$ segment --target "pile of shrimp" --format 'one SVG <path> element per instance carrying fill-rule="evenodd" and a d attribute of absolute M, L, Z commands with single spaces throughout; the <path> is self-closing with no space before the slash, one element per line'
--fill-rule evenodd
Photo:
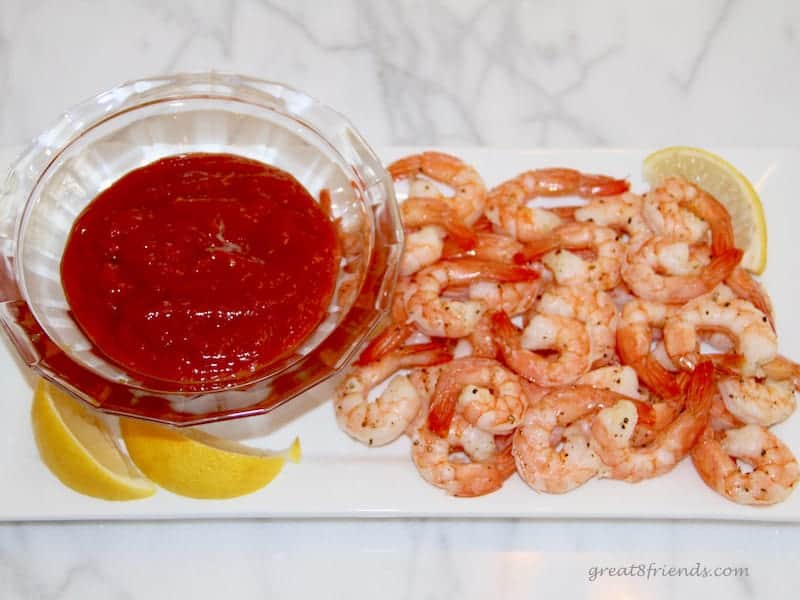
<path fill-rule="evenodd" d="M 800 479 L 800 468 L 790 449 L 769 429 L 794 412 L 800 367 L 778 353 L 771 303 L 764 289 L 739 265 L 743 252 L 735 247 L 730 216 L 722 204 L 694 184 L 673 177 L 642 195 L 630 192 L 628 181 L 561 168 L 529 170 L 488 190 L 478 172 L 459 158 L 434 151 L 398 159 L 387 168 L 397 184 L 409 189 L 400 208 L 407 238 L 389 323 L 366 348 L 340 384 L 333 402 L 338 424 L 349 436 L 368 446 L 383 446 L 407 434 L 411 439 L 411 459 L 424 480 L 454 496 L 478 496 L 497 491 L 515 472 L 536 492 L 566 493 L 597 477 L 635 482 L 665 474 L 688 456 L 702 480 L 714 491 L 735 503 L 761 505 L 784 501 Z M 534 198 L 573 196 L 580 205 L 545 208 L 532 206 Z M 381 395 L 372 389 L 391 378 Z"/>

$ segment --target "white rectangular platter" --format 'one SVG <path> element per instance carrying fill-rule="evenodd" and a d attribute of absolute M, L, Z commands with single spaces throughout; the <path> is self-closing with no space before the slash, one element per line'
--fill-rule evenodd
<path fill-rule="evenodd" d="M 0 374 L 2 414 L 0 421 L 0 521 L 49 520 L 203 518 L 442 517 L 605 518 L 634 519 L 714 519 L 800 522 L 800 491 L 780 505 L 766 508 L 743 507 L 730 503 L 706 488 L 687 460 L 664 477 L 633 485 L 615 481 L 595 480 L 567 495 L 536 494 L 515 476 L 499 491 L 486 497 L 467 499 L 452 498 L 421 480 L 409 457 L 409 439 L 403 438 L 388 447 L 369 449 L 352 441 L 337 428 L 330 400 L 332 382 L 319 387 L 271 415 L 216 425 L 209 430 L 264 447 L 283 447 L 299 434 L 304 456 L 300 465 L 289 464 L 270 486 L 249 496 L 223 501 L 205 501 L 182 498 L 160 489 L 152 498 L 131 502 L 108 502 L 78 495 L 58 482 L 41 463 L 32 437 L 29 414 L 33 377 L 23 369 L 5 340 L 0 343 Z M 749 176 L 763 199 L 769 228 L 769 263 L 763 279 L 775 305 L 781 352 L 800 360 L 800 314 L 795 303 L 800 295 L 800 254 L 798 247 L 800 212 L 794 175 L 800 160 L 800 152 L 792 149 L 722 149 L 716 149 Z M 630 178 L 634 191 L 642 191 L 641 162 L 651 149 L 531 150 L 499 149 L 448 149 L 477 167 L 490 186 L 529 168 L 560 166 Z M 796 453 L 800 455 L 800 416 L 795 415 L 774 430 Z M 379 154 L 387 161 L 421 149 L 411 148 L 384 148 Z M 13 149 L 0 149 L 0 166 L 4 172 L 16 153 Z"/>

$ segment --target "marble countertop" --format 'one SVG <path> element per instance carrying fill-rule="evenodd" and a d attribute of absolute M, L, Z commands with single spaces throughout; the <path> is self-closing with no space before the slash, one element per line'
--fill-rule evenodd
<path fill-rule="evenodd" d="M 645 2 L 340 1 L 211 0 L 201 3 L 188 0 L 2 0 L 0 8 L 0 146 L 22 145 L 68 106 L 126 79 L 177 71 L 217 69 L 289 82 L 345 112 L 374 145 L 489 145 L 511 147 L 655 146 L 676 143 L 709 146 L 798 146 L 800 120 L 793 114 L 800 102 L 800 10 L 791 0 L 767 4 L 748 0 Z M 800 526 L 750 523 L 557 521 L 508 520 L 282 521 L 232 521 L 0 524 L 0 596 L 4 598 L 165 598 L 184 597 L 465 598 L 550 596 L 602 598 L 789 597 L 800 583 Z M 666 576 L 662 567 L 746 569 L 730 576 Z"/>

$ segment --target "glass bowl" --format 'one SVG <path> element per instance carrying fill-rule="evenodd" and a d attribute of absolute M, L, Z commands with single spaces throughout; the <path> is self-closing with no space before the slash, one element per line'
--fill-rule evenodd
<path fill-rule="evenodd" d="M 42 376 L 102 411 L 177 425 L 192 425 L 266 413 L 332 375 L 349 361 L 387 311 L 396 280 L 403 239 L 391 178 L 361 136 L 344 117 L 303 93 L 279 84 L 235 75 L 204 73 L 132 81 L 105 92 L 67 111 L 55 125 L 40 135 L 15 164 L 0 191 L 0 321 L 23 360 Z M 342 251 L 335 291 L 325 319 L 294 353 L 255 379 L 215 388 L 187 391 L 167 382 L 146 384 L 97 353 L 71 316 L 61 283 L 59 269 L 66 241 L 77 215 L 102 191 L 128 172 L 167 156 L 193 152 L 228 153 L 258 160 L 292 173 L 316 199 L 327 188 Z"/>

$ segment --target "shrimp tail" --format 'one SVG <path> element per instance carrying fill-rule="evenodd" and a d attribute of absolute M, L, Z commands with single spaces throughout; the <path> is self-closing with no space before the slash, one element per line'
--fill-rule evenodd
<path fill-rule="evenodd" d="M 531 281 L 539 279 L 540 275 L 538 271 L 516 265 L 511 265 L 495 261 L 466 258 L 453 261 L 454 263 L 458 263 L 461 268 L 462 272 L 474 271 L 471 275 L 463 278 L 469 281 L 480 279 L 507 282 L 516 282 Z"/>
<path fill-rule="evenodd" d="M 767 378 L 781 381 L 790 380 L 796 389 L 800 389 L 800 365 L 783 356 L 777 356 L 777 357 L 761 366 Z"/>
<path fill-rule="evenodd" d="M 718 255 L 710 262 L 706 269 L 705 282 L 709 290 L 714 288 L 731 274 L 741 261 L 743 255 L 743 251 L 737 248 L 732 248 Z"/>
<path fill-rule="evenodd" d="M 737 353 L 732 352 L 728 353 L 716 353 L 702 355 L 713 363 L 716 372 L 722 374 L 732 376 L 738 376 L 744 363 L 744 356 Z"/>
<path fill-rule="evenodd" d="M 451 220 L 444 224 L 444 226 L 449 238 L 460 248 L 465 251 L 474 250 L 477 244 L 476 235 L 465 225 L 455 220 Z"/>
<path fill-rule="evenodd" d="M 439 379 L 434 390 L 428 415 L 428 429 L 435 434 L 443 438 L 447 437 L 450 426 L 454 415 L 457 402 L 457 397 L 451 393 L 443 393 L 443 389 L 449 386 L 443 381 L 448 377 L 444 373 Z"/>
<path fill-rule="evenodd" d="M 759 310 L 766 315 L 774 332 L 775 328 L 773 313 L 773 309 L 769 298 L 766 293 L 752 276 L 748 272 L 741 268 L 736 268 L 725 281 L 725 282 L 735 294 L 750 302 Z"/>
<path fill-rule="evenodd" d="M 638 423 L 645 426 L 651 427 L 655 425 L 657 421 L 657 415 L 655 410 L 652 405 L 651 405 L 639 400 L 629 399 L 634 405 L 636 407 Z"/>
<path fill-rule="evenodd" d="M 551 251 L 556 250 L 561 246 L 561 239 L 556 235 L 546 235 L 534 240 L 524 243 L 524 249 L 514 255 L 514 262 L 519 265 L 524 265 L 534 260 Z"/>
<path fill-rule="evenodd" d="M 415 175 L 422 173 L 422 164 L 421 155 L 412 155 L 396 160 L 387 167 L 387 170 L 394 179 L 401 179 Z"/>
<path fill-rule="evenodd" d="M 635 361 L 632 365 L 639 376 L 647 386 L 667 401 L 676 399 L 681 393 L 681 388 L 674 374 L 667 370 L 650 355 L 647 355 Z"/>
<path fill-rule="evenodd" d="M 404 346 L 395 350 L 399 356 L 400 368 L 409 368 L 419 366 L 431 366 L 448 362 L 454 358 L 449 344 L 442 341 L 433 341 L 427 343 L 415 344 Z"/>
<path fill-rule="evenodd" d="M 395 323 L 389 325 L 365 347 L 355 364 L 361 366 L 378 360 L 390 352 L 400 347 L 406 339 L 412 335 L 416 329 L 414 323 Z"/>
<path fill-rule="evenodd" d="M 704 360 L 697 365 L 688 382 L 686 397 L 686 409 L 697 415 L 702 415 L 709 416 L 711 405 L 716 389 L 714 374 L 714 367 L 712 361 Z"/>
<path fill-rule="evenodd" d="M 505 348 L 509 347 L 507 341 L 512 339 L 518 335 L 519 333 L 507 314 L 501 311 L 497 311 L 491 315 L 492 328 L 495 339 L 499 342 L 501 346 Z"/>
<path fill-rule="evenodd" d="M 478 233 L 488 233 L 492 232 L 493 227 L 491 222 L 486 215 L 482 215 L 472 226 L 472 231 Z"/>
<path fill-rule="evenodd" d="M 582 174 L 578 189 L 578 195 L 582 197 L 589 197 L 618 195 L 628 191 L 630 187 L 629 181 L 622 179 L 617 179 L 604 175 Z"/>
<path fill-rule="evenodd" d="M 498 348 L 501 356 L 506 364 L 514 357 L 517 351 L 515 348 L 521 335 L 509 317 L 505 312 L 499 311 L 492 314 L 490 318 L 492 331 L 492 337 Z"/>

